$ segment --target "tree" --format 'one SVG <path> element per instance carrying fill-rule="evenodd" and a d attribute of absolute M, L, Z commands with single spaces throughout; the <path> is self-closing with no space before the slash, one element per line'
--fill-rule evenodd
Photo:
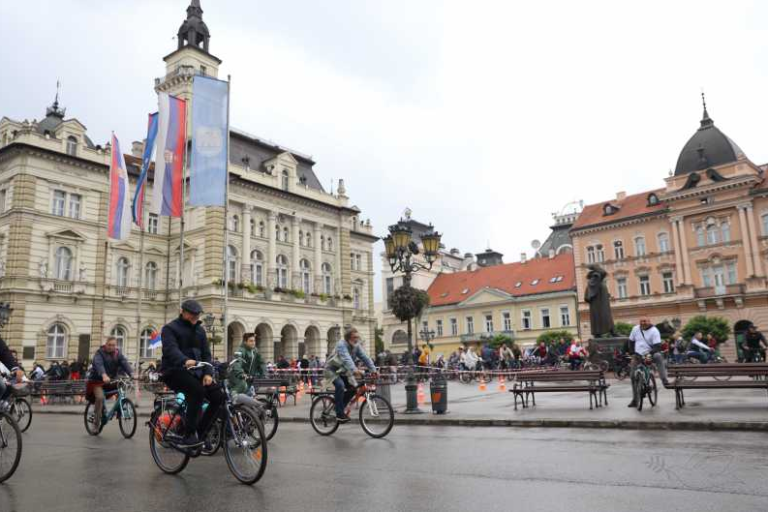
<path fill-rule="evenodd" d="M 707 334 L 712 334 L 719 343 L 723 343 L 728 339 L 730 332 L 730 327 L 729 323 L 725 318 L 713 316 L 709 317 L 701 314 L 690 319 L 682 329 L 682 335 L 686 340 L 690 340 L 696 332 L 702 332 L 705 338 Z"/>
<path fill-rule="evenodd" d="M 376 328 L 374 332 L 375 334 L 375 354 L 381 354 L 384 350 L 384 343 L 382 338 L 384 333 L 384 328 Z"/>
<path fill-rule="evenodd" d="M 547 346 L 552 346 L 557 345 L 561 338 L 565 340 L 569 345 L 574 338 L 573 334 L 567 330 L 551 330 L 545 332 L 541 334 L 537 337 L 537 344 L 540 344 L 543 340 Z"/>
<path fill-rule="evenodd" d="M 504 342 L 507 346 L 511 346 L 513 339 L 509 336 L 505 334 L 498 334 L 492 337 L 488 342 L 492 348 L 496 349 L 500 347 Z"/>
<path fill-rule="evenodd" d="M 614 328 L 616 335 L 621 336 L 629 336 L 632 330 L 633 326 L 632 324 L 625 322 L 619 322 L 614 323 Z"/>

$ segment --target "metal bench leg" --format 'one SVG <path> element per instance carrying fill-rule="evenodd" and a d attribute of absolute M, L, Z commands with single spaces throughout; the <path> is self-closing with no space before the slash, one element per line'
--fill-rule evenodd
<path fill-rule="evenodd" d="M 589 394 L 590 406 L 590 410 L 593 410 L 593 395 L 594 393 L 590 391 Z"/>

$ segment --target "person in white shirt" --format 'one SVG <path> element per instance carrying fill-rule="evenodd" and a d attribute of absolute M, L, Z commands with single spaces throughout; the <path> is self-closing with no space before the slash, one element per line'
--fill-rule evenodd
<path fill-rule="evenodd" d="M 465 359 L 465 366 L 467 370 L 473 371 L 477 369 L 477 365 L 479 361 L 479 357 L 474 352 L 473 348 L 469 347 L 466 352 Z"/>
<path fill-rule="evenodd" d="M 703 364 L 707 363 L 711 355 L 711 350 L 709 346 L 702 341 L 703 337 L 703 332 L 696 332 L 690 342 L 688 349 L 690 349 L 685 353 L 686 357 L 695 357 Z"/>
<path fill-rule="evenodd" d="M 637 357 L 633 358 L 630 375 L 634 375 L 635 370 L 645 356 L 651 355 L 660 375 L 663 385 L 668 385 L 667 373 L 664 359 L 661 351 L 662 343 L 659 330 L 653 325 L 647 316 L 642 316 L 639 321 L 639 325 L 634 326 L 629 337 L 630 341 L 634 343 L 634 352 Z M 633 398 L 628 407 L 636 407 L 636 403 L 634 399 L 636 382 L 632 378 Z"/>

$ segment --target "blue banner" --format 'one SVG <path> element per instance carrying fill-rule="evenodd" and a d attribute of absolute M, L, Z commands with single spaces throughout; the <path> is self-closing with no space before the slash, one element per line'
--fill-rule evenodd
<path fill-rule="evenodd" d="M 201 75 L 195 75 L 193 84 L 192 107 L 192 143 L 191 160 L 189 168 L 190 184 L 189 205 L 194 206 L 225 206 L 227 171 L 228 117 L 229 83 Z"/>

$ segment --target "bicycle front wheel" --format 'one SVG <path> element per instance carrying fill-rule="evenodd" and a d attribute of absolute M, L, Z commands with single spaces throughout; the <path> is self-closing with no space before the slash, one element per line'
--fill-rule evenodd
<path fill-rule="evenodd" d="M 638 370 L 631 376 L 635 381 L 634 401 L 635 401 L 637 410 L 642 412 L 643 402 L 645 391 L 644 376 L 642 370 Z"/>
<path fill-rule="evenodd" d="M 656 380 L 653 374 L 650 374 L 648 382 L 645 385 L 645 389 L 648 399 L 648 400 L 652 407 L 656 405 L 657 401 L 658 393 L 658 389 L 656 384 Z"/>
<path fill-rule="evenodd" d="M 390 404 L 384 397 L 373 394 L 361 405 L 359 413 L 360 423 L 364 431 L 370 436 L 374 438 L 381 438 L 387 435 L 393 427 L 394 423 L 394 413 Z"/>
<path fill-rule="evenodd" d="M 95 436 L 99 435 L 103 429 L 104 425 L 100 419 L 97 426 L 96 422 L 95 413 L 95 404 L 89 402 L 86 407 L 84 414 L 84 422 L 86 430 L 90 435 Z"/>
<path fill-rule="evenodd" d="M 136 431 L 137 425 L 137 416 L 134 404 L 130 399 L 123 399 L 119 413 L 119 427 L 124 438 L 128 439 L 132 438 Z"/>
<path fill-rule="evenodd" d="M 333 397 L 326 395 L 321 395 L 313 400 L 310 412 L 310 421 L 313 428 L 317 433 L 323 436 L 327 436 L 332 434 L 338 429 L 339 425 L 335 416 L 335 403 Z"/>
<path fill-rule="evenodd" d="M 22 451 L 22 444 L 21 431 L 13 416 L 4 412 L 0 412 L 0 482 L 5 481 L 13 475 L 19 464 Z"/>
<path fill-rule="evenodd" d="M 223 432 L 225 458 L 232 474 L 242 483 L 252 485 L 262 477 L 266 469 L 268 457 L 267 442 L 262 423 L 254 410 L 244 407 L 236 407 L 227 427 L 232 430 Z"/>
<path fill-rule="evenodd" d="M 165 440 L 165 436 L 168 431 L 180 433 L 182 422 L 178 422 L 178 426 L 173 426 L 172 422 L 172 415 L 166 413 L 161 415 L 157 410 L 152 413 L 149 423 L 149 442 L 151 455 L 157 466 L 164 472 L 170 474 L 176 474 L 183 470 L 187 465 L 190 458 L 189 454 L 174 447 Z"/>
<path fill-rule="evenodd" d="M 28 401 L 23 398 L 18 398 L 11 404 L 11 414 L 14 418 L 19 426 L 21 432 L 25 432 L 30 427 L 32 419 L 32 410 Z"/>
<path fill-rule="evenodd" d="M 275 435 L 277 431 L 279 422 L 279 417 L 277 407 L 273 404 L 269 404 L 266 400 L 262 402 L 264 412 L 263 419 L 264 430 L 268 440 L 271 440 Z"/>

